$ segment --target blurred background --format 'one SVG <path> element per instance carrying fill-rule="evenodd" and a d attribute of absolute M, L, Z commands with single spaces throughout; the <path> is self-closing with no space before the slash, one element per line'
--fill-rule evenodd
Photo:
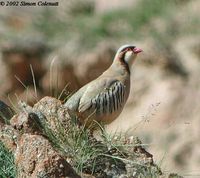
<path fill-rule="evenodd" d="M 88 82 L 100 75 L 112 62 L 116 49 L 123 44 L 134 44 L 145 50 L 139 57 L 132 70 L 131 78 L 132 82 L 130 97 L 124 111 L 116 121 L 107 127 L 108 132 L 127 132 L 140 138 L 154 156 L 155 161 L 161 165 L 163 171 L 176 171 L 186 177 L 200 177 L 200 74 L 200 0 L 114 0 L 110 1 L 106 0 L 59 0 L 59 7 L 0 7 L 0 99 L 13 106 L 20 98 L 32 105 L 43 96 L 50 95 L 64 100 L 68 94 L 75 91 Z"/>

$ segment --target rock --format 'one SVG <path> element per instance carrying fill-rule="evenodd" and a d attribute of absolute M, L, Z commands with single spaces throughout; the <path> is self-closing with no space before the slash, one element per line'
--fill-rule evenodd
<path fill-rule="evenodd" d="M 96 178 L 94 176 L 87 174 L 82 174 L 82 176 L 81 174 L 82 178 Z"/>
<path fill-rule="evenodd" d="M 46 97 L 38 103 L 33 108 L 27 105 L 23 102 L 20 102 L 20 108 L 22 111 L 17 114 L 12 118 L 10 122 L 11 126 L 1 125 L 0 128 L 0 138 L 3 144 L 10 150 L 14 153 L 15 159 L 15 163 L 17 167 L 18 171 L 18 177 L 28 177 L 33 178 L 37 177 L 60 178 L 66 177 L 73 178 L 80 178 L 80 176 L 76 174 L 74 170 L 66 160 L 66 158 L 62 157 L 58 152 L 54 150 L 50 143 L 41 133 L 43 133 L 40 123 L 41 118 L 47 121 L 52 121 L 50 120 L 57 117 L 60 119 L 65 119 L 66 114 L 61 106 L 62 104 L 57 100 L 50 97 Z M 45 117 L 40 111 L 42 111 L 48 118 L 47 120 Z M 53 115 L 55 117 L 49 117 Z M 56 122 L 59 120 L 53 120 Z"/>
<path fill-rule="evenodd" d="M 88 167 L 83 170 L 85 174 L 86 173 L 91 174 L 95 176 L 96 177 L 102 178 L 104 177 L 108 178 L 107 177 L 117 178 L 122 174 L 126 174 L 126 164 L 122 161 L 119 159 L 111 158 L 118 155 L 115 155 L 115 153 L 111 153 L 111 150 L 109 150 L 109 152 L 104 153 L 111 156 L 107 156 L 101 155 L 103 156 L 98 156 L 94 159 L 89 160 L 86 164 L 88 164 L 84 166 L 86 167 Z M 99 166 L 95 166 L 92 164 L 95 164 Z M 117 150 L 114 151 L 117 152 Z M 94 166 L 94 168 L 91 167 Z"/>
<path fill-rule="evenodd" d="M 20 132 L 27 133 L 41 134 L 43 133 L 42 128 L 43 130 L 41 123 L 44 119 L 45 121 L 45 116 L 41 113 L 39 111 L 35 111 L 32 107 L 28 105 L 24 102 L 23 101 L 19 101 L 18 104 L 19 110 L 21 110 L 22 111 L 15 115 L 14 115 L 10 121 L 10 123 L 12 127 Z"/>
<path fill-rule="evenodd" d="M 42 133 L 42 129 L 39 120 L 40 119 L 36 113 L 32 112 L 29 113 L 25 112 L 20 112 L 20 113 L 15 115 L 11 120 L 10 123 L 13 128 L 19 131 L 23 131 L 23 133 L 29 133 L 40 134 Z"/>
<path fill-rule="evenodd" d="M 10 122 L 11 126 L 4 125 L 0 125 L 0 138 L 3 144 L 13 153 L 18 172 L 18 177 L 25 177 L 36 178 L 34 177 L 61 178 L 65 177 L 74 178 L 81 178 L 72 167 L 79 169 L 80 159 L 84 159 L 81 165 L 81 177 L 86 178 L 92 178 L 96 177 L 101 178 L 119 178 L 130 178 L 134 175 L 136 177 L 146 175 L 146 172 L 141 172 L 141 170 L 145 171 L 148 170 L 147 175 L 154 175 L 159 176 L 163 174 L 155 163 L 154 165 L 153 157 L 142 145 L 141 141 L 137 138 L 116 136 L 112 140 L 108 141 L 105 135 L 101 135 L 103 136 L 101 141 L 97 140 L 89 131 L 77 126 L 73 124 L 72 119 L 68 116 L 68 111 L 59 100 L 51 97 L 46 97 L 42 99 L 32 107 L 31 107 L 24 102 L 19 102 L 19 108 L 20 112 L 11 118 Z M 82 150 L 83 147 L 87 147 L 88 150 Z M 70 149 L 75 149 L 75 152 L 74 152 Z"/>
<path fill-rule="evenodd" d="M 83 173 L 91 174 L 96 177 L 103 178 L 103 177 L 108 178 L 110 177 L 115 178 L 123 177 L 121 178 L 131 178 L 134 174 L 136 178 L 137 177 L 146 175 L 142 173 L 141 174 L 141 170 L 149 169 L 151 173 L 150 174 L 158 176 L 162 175 L 162 173 L 158 166 L 154 163 L 153 159 L 153 155 L 146 151 L 146 150 L 142 145 L 141 141 L 137 138 L 131 137 L 127 138 L 126 136 L 122 137 L 121 136 L 117 136 L 112 138 L 111 143 L 106 145 L 107 142 L 102 141 L 98 141 L 93 138 L 90 144 L 101 148 L 104 154 L 97 155 L 93 158 L 88 160 L 84 165 Z"/>
<path fill-rule="evenodd" d="M 4 144 L 6 148 L 13 152 L 16 150 L 17 144 L 16 142 L 19 134 L 12 126 L 5 124 L 10 124 L 10 121 L 13 116 L 15 113 L 13 109 L 6 104 L 0 100 L 0 141 Z"/>
<path fill-rule="evenodd" d="M 7 123 L 9 123 L 10 120 L 15 113 L 14 110 L 2 101 L 0 99 L 0 122 Z"/>
<path fill-rule="evenodd" d="M 3 125 L 0 125 L 0 140 L 5 146 L 10 151 L 14 153 L 17 147 L 17 142 L 19 135 L 19 133 L 14 129 L 10 126 L 5 125 L 1 126 Z"/>
<path fill-rule="evenodd" d="M 46 129 L 51 130 L 56 133 L 56 131 L 59 131 L 60 125 L 64 126 L 66 133 L 71 123 L 71 119 L 68 113 L 68 110 L 62 105 L 61 101 L 56 99 L 52 97 L 44 97 L 32 107 L 28 106 L 25 102 L 19 102 L 19 104 L 21 112 L 17 114 L 12 118 L 10 122 L 12 127 L 19 131 L 23 131 L 23 133 L 46 134 L 43 132 L 48 131 L 44 129 Z"/>
<path fill-rule="evenodd" d="M 71 119 L 70 117 L 67 109 L 62 105 L 61 101 L 56 99 L 52 97 L 43 97 L 39 102 L 34 105 L 33 109 L 38 112 L 40 112 L 46 117 L 46 121 L 45 121 L 48 127 L 55 132 L 59 129 L 59 124 L 60 124 L 65 127 L 65 130 L 68 130 L 68 126 L 69 128 L 71 123 Z"/>
<path fill-rule="evenodd" d="M 20 140 L 19 140 L 17 149 L 15 155 L 15 160 L 18 170 L 18 177 L 28 177 L 33 178 L 37 177 L 58 178 L 68 177 L 71 178 L 80 178 L 80 176 L 78 176 L 70 165 L 65 159 L 54 150 L 48 140 L 41 136 L 37 135 L 23 134 Z"/>

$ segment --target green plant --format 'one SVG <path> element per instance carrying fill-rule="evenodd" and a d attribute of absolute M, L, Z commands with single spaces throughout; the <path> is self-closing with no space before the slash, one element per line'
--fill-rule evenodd
<path fill-rule="evenodd" d="M 17 170 L 14 163 L 14 158 L 11 152 L 9 152 L 7 148 L 4 146 L 2 142 L 0 142 L 0 177 L 3 178 L 15 178 L 17 174 Z"/>
<path fill-rule="evenodd" d="M 123 173 L 126 174 L 126 165 L 129 165 L 130 169 L 135 171 L 138 176 L 151 178 L 158 177 L 161 173 L 160 169 L 156 165 L 152 164 L 147 164 L 140 161 L 133 151 L 136 146 L 141 146 L 141 143 L 132 142 L 127 144 L 127 138 L 124 134 L 112 136 L 106 133 L 104 128 L 100 125 L 98 126 L 100 131 L 101 139 L 100 141 L 94 138 L 90 130 L 82 126 L 78 126 L 78 122 L 76 118 L 72 118 L 70 127 L 66 127 L 58 118 L 58 122 L 56 122 L 55 130 L 51 130 L 51 129 L 47 122 L 46 123 L 44 119 L 41 123 L 44 133 L 51 142 L 53 146 L 63 154 L 67 158 L 70 163 L 75 169 L 79 174 L 86 173 L 95 175 L 104 175 L 104 170 L 108 168 L 106 168 L 106 164 L 113 165 L 111 173 L 113 177 L 113 171 L 118 176 Z"/>

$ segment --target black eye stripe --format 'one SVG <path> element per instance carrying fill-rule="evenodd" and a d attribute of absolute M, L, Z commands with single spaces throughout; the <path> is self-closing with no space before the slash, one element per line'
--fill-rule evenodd
<path fill-rule="evenodd" d="M 127 47 L 125 48 L 120 52 L 131 51 L 136 47 L 132 46 L 134 47 Z"/>

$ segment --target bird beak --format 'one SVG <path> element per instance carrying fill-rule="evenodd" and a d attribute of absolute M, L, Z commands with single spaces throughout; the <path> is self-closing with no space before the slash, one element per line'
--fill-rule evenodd
<path fill-rule="evenodd" d="M 143 51 L 142 49 L 138 48 L 135 47 L 133 50 L 134 53 L 137 54 Z"/>

